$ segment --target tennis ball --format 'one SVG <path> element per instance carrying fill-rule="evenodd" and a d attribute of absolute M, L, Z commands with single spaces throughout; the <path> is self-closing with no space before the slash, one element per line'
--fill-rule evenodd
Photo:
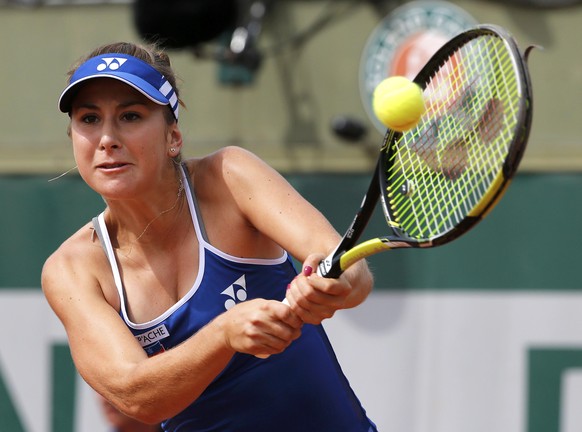
<path fill-rule="evenodd" d="M 401 76 L 392 76 L 382 81 L 374 90 L 372 103 L 374 112 L 378 119 L 387 127 L 395 131 L 402 132 L 413 128 L 418 122 L 424 112 L 425 108 L 422 91 L 418 85 L 406 78 Z"/>

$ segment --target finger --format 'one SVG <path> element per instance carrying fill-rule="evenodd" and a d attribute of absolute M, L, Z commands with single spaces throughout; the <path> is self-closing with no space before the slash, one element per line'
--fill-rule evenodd
<path fill-rule="evenodd" d="M 253 350 L 252 354 L 261 353 L 275 354 L 283 351 L 295 340 L 301 335 L 301 328 L 293 328 L 289 326 L 281 326 L 280 328 L 276 329 L 269 333 L 262 336 L 260 344 L 257 344 L 256 348 Z"/>
<path fill-rule="evenodd" d="M 338 309 L 342 309 L 350 292 L 350 286 L 341 280 L 323 278 L 316 275 L 312 275 L 308 277 L 299 276 L 292 282 L 291 287 L 287 295 L 288 300 L 293 310 L 304 322 L 312 324 L 318 324 L 322 321 L 332 317 Z"/>
<path fill-rule="evenodd" d="M 339 280 L 323 278 L 317 275 L 313 275 L 308 277 L 298 277 L 294 282 L 292 289 L 296 295 L 295 299 L 303 308 L 308 308 L 311 303 L 313 307 L 321 306 L 324 307 L 340 307 L 350 292 L 349 286 Z"/>
<path fill-rule="evenodd" d="M 255 351 L 250 353 L 255 355 L 256 357 L 264 359 L 273 354 L 277 354 L 282 352 L 295 340 L 300 337 L 303 323 L 296 314 L 291 314 L 293 317 L 293 322 L 296 326 L 291 326 L 282 321 L 274 324 L 268 333 L 266 333 L 262 339 L 261 344 Z"/>
<path fill-rule="evenodd" d="M 293 329 L 300 329 L 304 323 L 299 316 L 293 311 L 289 305 L 285 304 L 286 311 L 280 316 L 281 322 Z"/>
<path fill-rule="evenodd" d="M 256 323 L 260 329 L 260 337 L 256 341 L 256 349 L 251 353 L 261 358 L 265 358 L 272 354 L 280 353 L 285 349 L 296 339 L 300 336 L 303 322 L 291 309 L 288 305 L 274 301 L 268 301 L 264 306 L 265 316 L 260 321 Z"/>
<path fill-rule="evenodd" d="M 332 300 L 325 295 L 316 291 L 307 283 L 303 281 L 297 281 L 294 285 L 293 294 L 294 298 L 292 307 L 293 311 L 304 323 L 315 324 L 319 324 L 325 319 L 332 317 L 335 311 L 334 307 L 330 307 Z"/>

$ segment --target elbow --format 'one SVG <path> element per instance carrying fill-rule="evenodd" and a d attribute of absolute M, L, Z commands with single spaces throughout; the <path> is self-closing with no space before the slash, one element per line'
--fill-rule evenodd
<path fill-rule="evenodd" d="M 188 406 L 193 401 L 178 398 L 174 399 L 162 396 L 155 386 L 149 386 L 145 388 L 128 387 L 120 391 L 109 393 L 111 397 L 111 403 L 123 414 L 145 424 L 158 424 L 176 415 Z"/>
<path fill-rule="evenodd" d="M 126 416 L 133 418 L 141 423 L 152 425 L 156 424 L 160 424 L 166 418 L 161 418 L 156 411 L 143 405 L 133 405 L 122 411 Z"/>
<path fill-rule="evenodd" d="M 151 425 L 160 423 L 164 420 L 169 417 L 160 412 L 158 409 L 153 408 L 151 404 L 136 402 L 138 401 L 133 401 L 125 400 L 123 403 L 118 400 L 116 404 L 117 409 L 124 415 L 134 419 L 142 423 Z"/>
<path fill-rule="evenodd" d="M 106 393 L 109 404 L 113 406 L 121 415 L 134 419 L 145 424 L 158 424 L 162 421 L 171 416 L 166 411 L 167 407 L 162 403 L 147 389 L 140 388 L 125 382 L 123 385 L 119 385 L 114 388 L 109 387 Z"/>
<path fill-rule="evenodd" d="M 148 405 L 135 401 L 131 396 L 116 394 L 116 396 L 110 396 L 106 399 L 104 396 L 98 395 L 99 402 L 102 413 L 107 418 L 109 423 L 114 424 L 124 424 L 128 422 L 128 419 L 132 419 L 144 424 L 158 424 L 165 420 Z"/>

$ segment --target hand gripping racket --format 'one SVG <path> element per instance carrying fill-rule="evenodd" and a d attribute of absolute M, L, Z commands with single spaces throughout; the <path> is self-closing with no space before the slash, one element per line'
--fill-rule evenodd
<path fill-rule="evenodd" d="M 428 62 L 414 80 L 423 90 L 426 110 L 415 128 L 402 133 L 387 130 L 374 175 L 360 208 L 336 249 L 320 263 L 317 273 L 325 277 L 336 278 L 356 261 L 386 250 L 412 247 L 427 248 L 445 244 L 461 236 L 483 219 L 499 200 L 516 172 L 526 146 L 532 119 L 532 97 L 530 79 L 526 64 L 528 49 L 522 57 L 514 38 L 502 28 L 492 25 L 482 25 L 461 33 L 443 46 Z M 389 233 L 356 245 L 376 207 L 380 197 Z"/>

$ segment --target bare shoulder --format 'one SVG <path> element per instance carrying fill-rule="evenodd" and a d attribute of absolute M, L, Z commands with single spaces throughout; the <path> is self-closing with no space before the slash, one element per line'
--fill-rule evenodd
<path fill-rule="evenodd" d="M 57 307 L 58 299 L 81 295 L 83 291 L 98 287 L 98 280 L 97 275 L 100 267 L 103 263 L 105 257 L 97 237 L 94 233 L 91 223 L 88 223 L 66 240 L 62 244 L 46 261 L 42 270 L 41 280 L 43 292 L 53 308 Z"/>
<path fill-rule="evenodd" d="M 229 175 L 238 175 L 246 174 L 248 170 L 251 170 L 256 168 L 270 170 L 272 169 L 255 154 L 245 149 L 235 146 L 226 146 L 204 157 L 186 160 L 186 164 L 191 174 L 199 178 L 211 177 L 216 179 L 216 175 L 222 178 Z"/>
<path fill-rule="evenodd" d="M 234 199 L 246 189 L 254 189 L 264 182 L 271 178 L 281 181 L 282 177 L 271 167 L 256 155 L 248 150 L 235 146 L 227 146 L 203 158 L 191 159 L 186 162 L 189 171 L 196 188 L 197 193 L 202 199 L 206 193 L 215 198 L 225 194 L 234 194 Z"/>
<path fill-rule="evenodd" d="M 53 253 L 47 259 L 43 268 L 43 274 L 49 274 L 54 271 L 58 271 L 64 267 L 73 267 L 81 263 L 78 261 L 84 261 L 88 253 L 94 248 L 90 246 L 94 243 L 95 237 L 91 223 L 87 223 L 75 233 L 61 244 L 59 248 Z"/>
<path fill-rule="evenodd" d="M 271 258 L 281 256 L 281 245 L 277 238 L 273 237 L 273 227 L 277 226 L 274 219 L 283 217 L 285 212 L 284 206 L 289 206 L 289 196 L 296 193 L 282 176 L 257 156 L 242 148 L 231 146 L 222 149 L 203 158 L 188 161 L 188 168 L 191 174 L 196 195 L 209 239 L 214 246 L 232 255 L 253 258 Z"/>
<path fill-rule="evenodd" d="M 203 218 L 206 224 L 207 231 L 216 246 L 233 255 L 249 257 L 271 257 L 280 256 L 280 248 L 285 249 L 298 259 L 302 260 L 312 252 L 326 252 L 336 243 L 338 235 L 321 213 L 299 194 L 283 176 L 253 153 L 239 147 L 227 147 L 202 159 L 196 160 L 191 167 L 195 190 L 201 204 Z M 225 226 L 233 228 L 225 231 Z"/>

